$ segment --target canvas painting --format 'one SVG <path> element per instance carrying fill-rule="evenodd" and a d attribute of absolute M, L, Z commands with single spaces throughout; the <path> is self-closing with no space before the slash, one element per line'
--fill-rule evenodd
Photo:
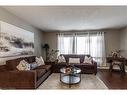
<path fill-rule="evenodd" d="M 15 26 L 11 24 L 1 21 L 0 22 L 0 58 L 12 57 L 17 56 L 28 55 L 32 55 L 34 52 L 34 33 L 31 32 Z"/>

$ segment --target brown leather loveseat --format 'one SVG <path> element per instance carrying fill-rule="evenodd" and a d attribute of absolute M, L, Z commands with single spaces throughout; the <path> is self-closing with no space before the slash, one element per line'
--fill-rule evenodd
<path fill-rule="evenodd" d="M 7 64 L 5 65 L 0 66 L 0 88 L 3 89 L 34 89 L 38 87 L 51 73 L 51 65 L 42 65 L 38 67 L 34 68 L 36 69 L 25 71 L 20 71 L 16 69 L 16 67 L 22 59 L 23 60 L 24 60 L 28 62 L 28 63 L 32 63 L 35 62 L 35 56 L 29 56 L 31 57 L 16 58 L 18 59 L 9 60 L 5 63 Z"/>

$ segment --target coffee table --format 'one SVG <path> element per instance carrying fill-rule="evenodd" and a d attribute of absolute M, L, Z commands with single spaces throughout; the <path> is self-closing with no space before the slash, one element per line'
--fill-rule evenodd
<path fill-rule="evenodd" d="M 71 88 L 71 85 L 80 83 L 81 79 L 81 69 L 76 67 L 70 67 L 72 66 L 68 67 L 64 67 L 60 69 L 60 80 L 61 82 L 69 85 L 69 88 Z"/>

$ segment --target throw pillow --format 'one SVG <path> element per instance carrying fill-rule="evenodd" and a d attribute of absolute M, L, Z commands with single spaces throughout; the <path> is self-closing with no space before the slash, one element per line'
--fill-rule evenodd
<path fill-rule="evenodd" d="M 37 63 L 35 62 L 30 64 L 30 69 L 32 70 L 36 68 L 37 67 L 38 67 Z"/>
<path fill-rule="evenodd" d="M 69 63 L 80 63 L 80 58 L 69 58 Z"/>
<path fill-rule="evenodd" d="M 30 70 L 30 64 L 28 63 L 24 60 L 20 61 L 20 63 L 15 67 L 19 70 Z"/>
<path fill-rule="evenodd" d="M 38 66 L 45 65 L 44 61 L 41 55 L 40 58 L 36 57 L 36 62 Z"/>
<path fill-rule="evenodd" d="M 63 55 L 59 55 L 61 56 L 58 56 L 58 63 L 66 62 L 66 61 Z"/>
<path fill-rule="evenodd" d="M 84 63 L 92 64 L 92 58 L 87 56 L 85 56 L 83 64 Z"/>

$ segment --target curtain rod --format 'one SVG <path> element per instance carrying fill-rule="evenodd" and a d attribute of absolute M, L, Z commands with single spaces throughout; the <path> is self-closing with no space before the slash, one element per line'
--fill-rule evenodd
<path fill-rule="evenodd" d="M 100 31 L 90 31 L 78 32 L 69 32 L 71 31 L 67 32 L 62 32 L 62 31 L 58 33 L 55 34 L 58 35 L 60 33 L 68 34 L 79 33 L 83 34 L 84 33 L 96 33 Z M 103 31 L 105 32 L 102 31 L 104 34 L 108 32 Z"/>

